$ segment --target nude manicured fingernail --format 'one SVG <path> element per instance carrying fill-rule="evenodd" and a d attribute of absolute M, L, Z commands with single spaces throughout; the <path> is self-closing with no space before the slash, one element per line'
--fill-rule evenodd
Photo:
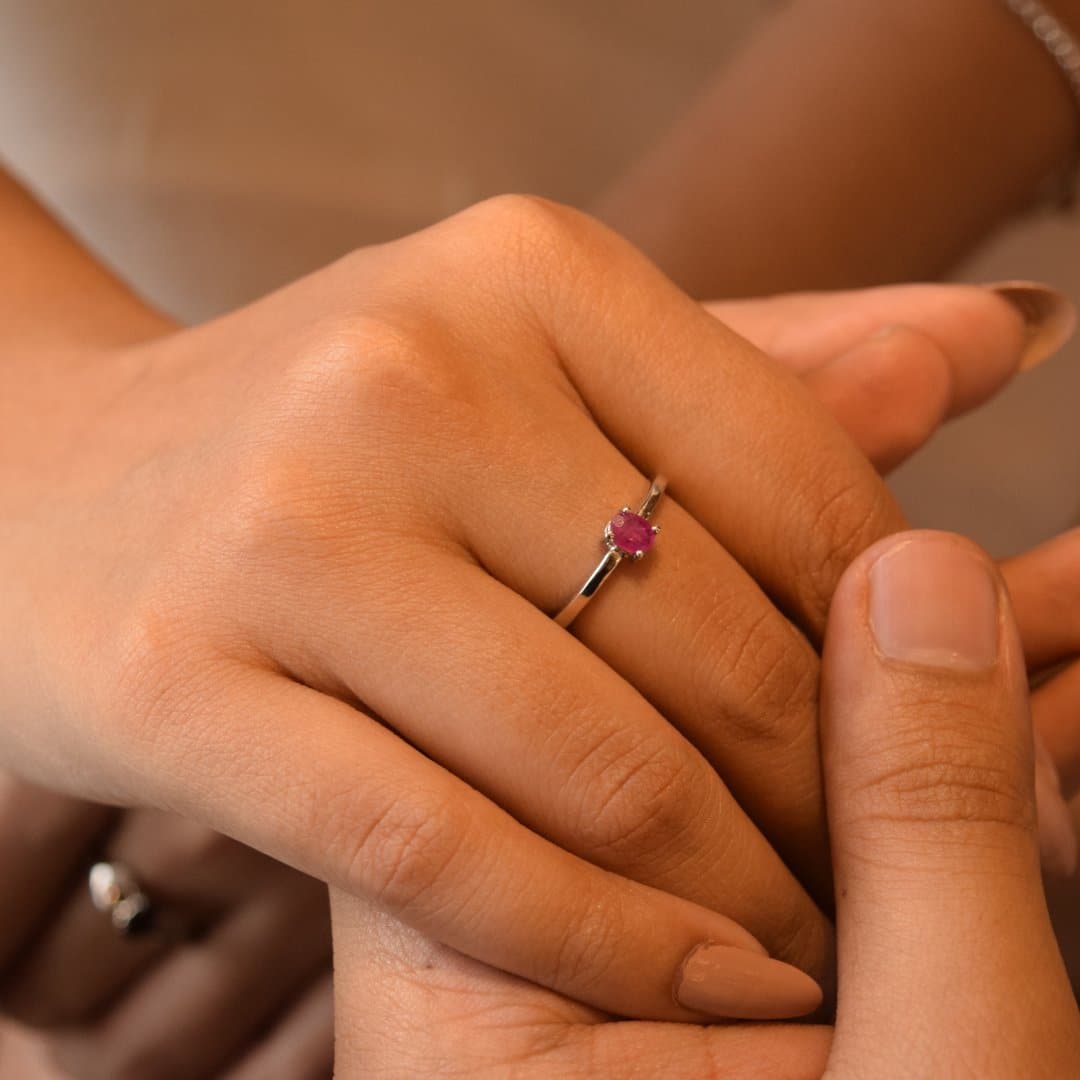
<path fill-rule="evenodd" d="M 720 944 L 705 943 L 692 950 L 681 967 L 674 984 L 675 999 L 683 1007 L 712 1017 L 759 1020 L 780 1019 L 806 1015 L 819 1007 L 823 994 L 815 980 L 798 969 L 782 962 L 744 950 Z"/>
<path fill-rule="evenodd" d="M 982 670 L 995 665 L 998 652 L 999 627 L 997 582 L 984 558 L 968 544 L 945 534 L 910 534 L 878 558 L 869 571 L 870 596 L 869 613 L 871 627 L 881 652 L 890 659 L 928 667 L 958 670 Z"/>
<path fill-rule="evenodd" d="M 1039 283 L 1023 281 L 1008 281 L 985 286 L 1017 309 L 1023 318 L 1026 331 L 1026 340 L 1019 370 L 1024 371 L 1036 366 L 1052 356 L 1072 337 L 1077 325 L 1077 312 L 1075 306 L 1063 293 Z"/>

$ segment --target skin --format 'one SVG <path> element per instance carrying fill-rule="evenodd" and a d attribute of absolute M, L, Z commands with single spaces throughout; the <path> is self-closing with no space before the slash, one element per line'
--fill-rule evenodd
<path fill-rule="evenodd" d="M 111 815 L 102 808 L 43 792 L 8 778 L 8 800 L 18 800 L 18 810 L 4 816 L 14 826 L 4 851 L 5 880 L 23 882 L 14 891 L 21 899 L 5 922 L 9 953 L 19 946 L 17 975 L 8 979 L 7 1006 L 20 1020 L 62 1029 L 50 1039 L 61 1060 L 81 1075 L 200 1075 L 245 1042 L 247 1030 L 233 1020 L 223 1025 L 198 1006 L 208 995 L 185 992 L 182 980 L 156 980 L 150 963 L 158 959 L 165 943 L 155 940 L 136 946 L 116 939 L 86 903 L 81 877 L 58 928 L 44 929 L 20 917 L 49 906 L 55 872 L 64 885 L 98 844 Z M 915 287 L 858 296 L 792 298 L 767 304 L 714 304 L 708 310 L 769 348 L 802 377 L 878 466 L 894 463 L 910 454 L 943 416 L 979 402 L 1010 374 L 1006 366 L 985 365 L 981 348 L 968 346 L 967 322 L 986 305 L 986 297 L 969 291 Z M 150 820 L 135 831 L 137 843 L 107 852 L 153 877 L 148 883 L 188 912 L 210 902 L 220 908 L 221 896 L 191 896 L 192 874 L 210 886 L 222 881 L 238 882 L 244 902 L 256 900 L 263 886 L 249 875 L 228 870 L 228 862 L 244 863 L 244 849 L 212 834 L 161 814 L 136 815 Z M 245 1067 L 267 1076 L 278 1066 L 284 1075 L 319 1075 L 328 1061 L 330 1034 L 325 992 L 311 992 L 263 1043 L 251 1049 Z M 117 998 L 114 1011 L 101 1016 L 101 1004 L 130 989 L 132 1001 L 152 1001 L 161 1015 L 168 1016 L 170 1038 Z M 1062 576 L 1077 556 L 1077 544 L 1057 544 L 1048 570 L 1037 554 L 1024 561 L 1033 571 Z M 283 935 L 269 935 L 253 958 L 252 978 L 276 971 Z M 1045 653 L 1047 635 L 1059 632 L 1039 625 L 1047 590 L 1032 587 L 1028 633 Z M 36 845 L 25 846 L 24 838 L 43 830 L 65 841 L 49 845 L 57 859 L 42 861 Z M 921 321 L 926 329 L 896 328 L 884 335 L 873 330 L 889 317 Z M 57 982 L 53 955 L 87 959 L 82 969 L 63 963 L 64 979 Z M 182 1037 L 192 1024 L 221 1038 L 193 1040 Z M 279 890 L 296 876 L 280 865 L 261 861 L 276 869 Z M 860 420 L 868 409 L 890 421 L 867 428 Z M 192 1021 L 176 1020 L 191 1011 Z"/>
<path fill-rule="evenodd" d="M 1075 136 L 1073 107 L 1044 55 L 999 12 L 918 4 L 887 6 L 886 18 L 874 20 L 882 5 L 825 4 L 844 18 L 822 18 L 822 4 L 793 4 L 785 27 L 729 74 L 717 81 L 723 87 L 600 211 L 641 245 L 695 295 L 730 294 L 924 275 L 946 266 L 1004 216 L 1031 199 L 1044 176 L 1060 168 Z M 1034 986 L 1048 985 L 1067 1023 L 1046 1044 L 1033 1041 L 1044 1018 L 1016 1006 L 1012 981 L 993 981 L 984 1014 L 959 1040 L 938 1015 L 927 1017 L 931 1074 L 1064 1075 L 1075 1071 L 1073 1013 L 1060 992 L 1060 961 L 1047 944 L 1046 923 L 1028 857 L 1025 931 L 1033 923 L 1044 963 L 1031 965 Z M 442 1072 L 469 1058 L 477 1046 L 469 985 L 441 1007 L 427 943 L 420 942 L 425 993 L 396 982 L 393 962 L 380 966 L 386 998 L 399 1007 L 394 1017 L 376 1009 L 391 1030 L 412 1007 L 437 1027 L 444 1006 L 471 1042 L 436 1058 Z M 607 1031 L 568 1031 L 562 1047 L 590 1062 L 590 1076 L 608 1063 L 622 1075 L 640 1061 L 642 1075 L 659 1075 L 680 1058 L 663 1034 L 619 1040 L 627 1025 L 618 1036 Z M 680 1074 L 706 1075 L 709 1065 L 781 1076 L 784 1040 L 754 1043 L 740 1058 L 730 1033 L 724 1033 Z M 891 1021 L 862 1024 L 862 1053 L 839 1058 L 832 1071 L 879 1075 L 908 1074 L 910 1048 L 883 1042 L 891 1056 L 870 1054 L 879 1036 L 898 1030 Z M 849 149 L 866 147 L 865 133 L 911 131 L 912 138 L 889 138 L 889 152 L 869 159 L 881 167 L 881 183 L 867 183 L 864 174 L 837 184 L 836 162 L 867 160 Z M 1059 760 L 1066 761 L 1071 704 L 1067 678 L 1056 680 L 1057 695 L 1040 690 L 1034 701 L 1045 730 L 1060 733 Z M 1076 655 L 1078 643 L 1071 619 L 1057 619 L 1054 632 L 1036 634 L 1027 650 L 1034 669 Z M 832 88 L 850 102 L 848 62 L 868 54 L 875 58 L 859 79 L 860 99 L 870 104 L 845 126 L 831 122 L 838 113 L 818 106 Z M 544 1038 L 521 1041 L 509 1059 L 522 1075 L 560 1036 L 548 1001 L 538 1017 Z M 960 54 L 980 72 L 1011 70 L 1018 74 L 997 84 L 1008 99 L 942 90 L 943 72 L 963 90 L 973 77 L 956 55 Z M 1052 582 L 1059 591 L 1077 576 L 1060 561 L 1056 572 L 1032 570 L 1055 559 L 1049 547 L 1013 567 L 1017 580 Z M 917 34 L 919 18 L 931 19 L 932 34 L 920 34 L 920 64 L 913 67 L 890 48 L 899 12 Z M 387 1058 L 360 1032 L 368 1070 L 426 1057 L 423 1034 Z M 800 201 L 795 229 L 782 213 L 792 162 L 811 182 Z M 868 999 L 881 998 L 886 1016 L 895 976 L 874 968 L 864 974 Z M 794 1075 L 816 1075 L 823 1055 L 804 1042 L 786 1062 Z M 898 1003 L 915 1013 L 940 997 L 921 984 L 917 1001 L 909 990 Z M 742 104 L 763 98 L 746 87 L 777 90 L 747 125 Z M 1015 1035 L 1013 1060 L 981 1061 L 979 1057 Z M 938 143 L 947 150 L 952 169 L 922 169 Z M 934 109 L 923 108 L 911 80 L 922 75 L 934 97 Z M 815 233 L 814 224 L 855 219 L 860 227 Z M 967 958 L 973 984 L 987 984 L 986 964 Z M 948 971 L 956 936 L 944 936 L 941 970 Z M 1027 631 L 1038 603 L 1025 599 L 1018 613 Z M 989 27 L 972 48 L 967 29 L 985 17 Z M 767 141 L 770 114 L 781 120 L 784 138 Z M 851 1045 L 858 1025 L 841 1025 L 842 1047 Z M 856 30 L 838 43 L 835 27 L 854 21 Z M 529 1016 L 512 1005 L 509 1013 L 527 1028 Z M 343 1054 L 349 1054 L 354 1028 L 343 1031 Z M 827 28 L 827 39 L 815 50 L 805 46 Z M 993 956 L 998 941 L 972 942 Z M 1068 2 L 1052 5 L 1066 17 L 1076 17 Z M 803 122 L 791 123 L 793 108 L 807 107 Z M 926 47 L 941 49 L 944 63 L 934 63 Z M 800 153 L 798 133 L 808 139 L 812 153 Z M 791 93 L 791 76 L 804 81 L 802 92 Z M 798 43 L 799 64 L 791 65 L 791 43 Z M 900 243 L 894 226 L 898 217 L 906 222 Z M 1066 537 L 1055 545 L 1058 558 L 1069 547 Z M 726 256 L 734 245 L 743 255 L 737 263 Z M 920 166 L 905 170 L 897 154 Z M 760 141 L 746 153 L 746 135 Z M 480 1000 L 490 1007 L 489 982 Z M 882 104 L 893 114 L 881 124 Z M 401 928 L 381 928 L 391 939 Z M 815 162 L 823 175 L 814 185 Z M 339 914 L 348 929 L 358 924 Z"/>
<path fill-rule="evenodd" d="M 1062 77 L 1029 32 L 1001 4 L 984 0 L 877 0 L 796 0 L 779 6 L 659 142 L 601 195 L 592 209 L 648 254 L 686 290 L 697 297 L 763 295 L 811 288 L 826 289 L 938 277 L 1004 221 L 1045 196 L 1047 180 L 1059 180 L 1079 137 L 1076 106 Z M 1047 6 L 1080 33 L 1080 1 L 1050 0 Z"/>
<path fill-rule="evenodd" d="M 710 1027 L 617 1021 L 442 949 L 354 897 L 335 894 L 338 1068 L 341 1077 L 467 1076 L 774 1077 L 1057 1077 L 1075 1074 L 1080 1064 L 1080 1020 L 1051 928 L 1040 879 L 1032 781 L 1033 750 L 1022 650 L 1006 592 L 991 563 L 967 541 L 941 534 L 913 533 L 880 542 L 858 558 L 839 583 L 830 614 L 823 667 L 822 733 L 840 940 L 839 999 L 835 1030 L 802 1026 Z M 917 662 L 883 647 L 880 623 L 888 604 L 909 625 L 922 622 L 921 646 L 935 645 L 943 624 L 952 649 L 959 633 L 992 643 L 997 655 L 970 665 L 961 656 Z M 935 611 L 939 580 L 913 603 L 911 586 L 940 562 L 943 548 L 983 580 L 994 601 L 957 607 L 949 595 Z M 882 584 L 879 567 L 905 547 L 915 566 L 902 581 Z"/>
<path fill-rule="evenodd" d="M 0 556 L 13 581 L 0 678 L 6 711 L 29 721 L 3 731 L 4 755 L 29 777 L 93 799 L 151 804 L 187 815 L 379 904 L 462 951 L 610 1010 L 669 1019 L 695 1016 L 670 996 L 683 959 L 704 940 L 746 941 L 716 909 L 755 933 L 772 953 L 826 979 L 831 968 L 831 929 L 818 904 L 829 888 L 814 720 L 818 641 L 835 579 L 859 549 L 903 523 L 877 475 L 795 378 L 687 299 L 627 245 L 583 216 L 533 199 L 499 199 L 400 243 L 361 252 L 245 310 L 202 327 L 160 335 L 101 322 L 89 346 L 78 319 L 16 325 L 42 361 L 7 387 L 3 487 L 9 531 Z M 674 496 L 663 504 L 664 543 L 649 562 L 599 598 L 568 636 L 543 616 L 566 597 L 566 572 L 597 544 L 597 509 L 634 496 L 653 468 L 671 475 Z M 963 341 L 999 373 L 1016 367 L 1023 330 L 1015 311 L 983 290 L 959 290 L 920 327 L 907 297 L 885 322 L 914 324 L 915 340 Z M 534 519 L 548 507 L 562 508 L 538 546 Z M 646 602 L 654 615 L 644 636 L 625 633 Z M 777 799 L 761 768 L 765 761 L 788 778 Z M 47 602 L 60 576 L 68 585 L 61 602 Z M 721 870 L 734 859 L 746 870 L 736 881 Z M 709 402 L 730 402 L 723 426 Z M 646 987 L 623 976 L 651 970 Z"/>
<path fill-rule="evenodd" d="M 1052 194 L 1074 153 L 1078 135 L 1076 104 L 1056 68 L 1028 31 L 998 4 L 969 0 L 943 5 L 929 0 L 888 0 L 870 5 L 853 0 L 796 0 L 778 7 L 664 138 L 596 201 L 595 211 L 641 247 L 691 294 L 736 296 L 930 277 L 948 271 L 993 231 Z M 1077 656 L 1080 639 L 1067 605 L 1078 574 L 1058 561 L 1069 544 L 1066 538 L 1015 574 L 1037 591 L 1056 640 L 1049 651 L 1060 665 Z M 1034 697 L 1035 723 L 1063 772 L 1067 794 L 1076 792 L 1077 756 L 1070 737 L 1080 670 L 1077 664 Z M 1080 889 L 1075 880 L 1056 884 L 1050 896 L 1073 973 L 1080 971 Z M 1080 33 L 1080 2 L 1049 0 L 1046 5 L 1075 33 Z M 1014 591 L 1026 635 L 1031 622 L 1024 612 L 1037 606 Z M 1033 669 L 1046 666 L 1034 649 Z"/>

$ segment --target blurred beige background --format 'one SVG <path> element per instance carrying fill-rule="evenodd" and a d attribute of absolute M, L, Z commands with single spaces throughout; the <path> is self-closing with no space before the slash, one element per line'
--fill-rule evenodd
<path fill-rule="evenodd" d="M 584 206 L 656 137 L 769 6 L 768 0 L 582 2 L 578 0 L 459 0 L 452 4 L 399 0 L 258 0 L 0 0 L 0 154 L 101 253 L 151 297 L 182 318 L 199 319 L 256 295 L 354 246 L 403 234 L 492 193 L 529 190 Z M 967 530 L 998 553 L 1013 551 L 1080 521 L 1080 344 L 1014 385 L 995 405 L 956 425 L 895 478 L 895 487 L 916 522 Z M 1022 223 L 994 240 L 962 273 L 967 280 L 1040 277 L 1080 298 L 1080 220 L 1060 217 Z M 9 1039 L 0 1044 L 0 1077 L 40 1076 Z"/>

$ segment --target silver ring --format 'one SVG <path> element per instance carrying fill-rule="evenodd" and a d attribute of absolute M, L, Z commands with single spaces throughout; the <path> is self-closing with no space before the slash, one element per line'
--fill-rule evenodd
<path fill-rule="evenodd" d="M 102 861 L 92 865 L 88 875 L 88 885 L 91 901 L 95 908 L 108 916 L 115 931 L 122 936 L 136 936 L 152 929 L 154 911 L 151 902 L 128 867 L 122 863 Z"/>
<path fill-rule="evenodd" d="M 556 624 L 565 628 L 569 626 L 619 565 L 628 558 L 638 562 L 652 547 L 661 526 L 651 525 L 651 517 L 668 483 L 662 475 L 654 479 L 647 495 L 635 514 L 627 505 L 611 518 L 604 528 L 603 539 L 606 551 L 600 562 L 578 592 L 554 617 Z"/>

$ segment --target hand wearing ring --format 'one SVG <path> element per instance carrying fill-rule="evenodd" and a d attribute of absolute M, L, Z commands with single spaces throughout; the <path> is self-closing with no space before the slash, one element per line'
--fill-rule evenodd
<path fill-rule="evenodd" d="M 6 885 L 0 896 L 0 1012 L 31 1028 L 66 1075 L 89 1079 L 217 1076 L 248 1061 L 251 1077 L 326 1075 L 332 1059 L 328 910 L 323 886 L 204 828 L 155 811 L 121 812 L 50 793 L 0 773 L 0 873 Z"/>
<path fill-rule="evenodd" d="M 819 641 L 833 587 L 855 554 L 904 522 L 876 471 L 795 377 L 684 295 L 627 244 L 585 217 L 534 199 L 496 199 L 404 241 L 357 253 L 248 308 L 202 326 L 99 350 L 68 374 L 81 389 L 62 411 L 27 388 L 18 407 L 41 420 L 40 449 L 6 448 L 40 484 L 0 494 L 0 516 L 20 524 L 0 537 L 8 590 L 0 617 L 0 703 L 27 719 L 23 736 L 0 730 L 1 750 L 23 769 L 98 799 L 169 807 L 370 900 L 458 951 L 617 1015 L 669 1020 L 790 1015 L 814 1007 L 820 995 L 809 979 L 760 950 L 826 981 L 832 960 L 827 850 L 816 726 Z M 839 358 L 899 322 L 902 359 L 915 363 L 933 338 L 938 368 L 1006 372 L 1019 364 L 1024 328 L 1013 308 L 984 289 L 945 288 L 855 295 L 743 305 L 732 319 L 795 348 Z M 566 633 L 552 619 L 589 573 L 601 516 L 643 490 L 659 471 L 670 477 L 661 550 L 599 594 Z M 949 383 L 947 409 L 970 405 L 978 379 Z M 708 986 L 683 978 L 691 956 L 713 975 Z"/>

